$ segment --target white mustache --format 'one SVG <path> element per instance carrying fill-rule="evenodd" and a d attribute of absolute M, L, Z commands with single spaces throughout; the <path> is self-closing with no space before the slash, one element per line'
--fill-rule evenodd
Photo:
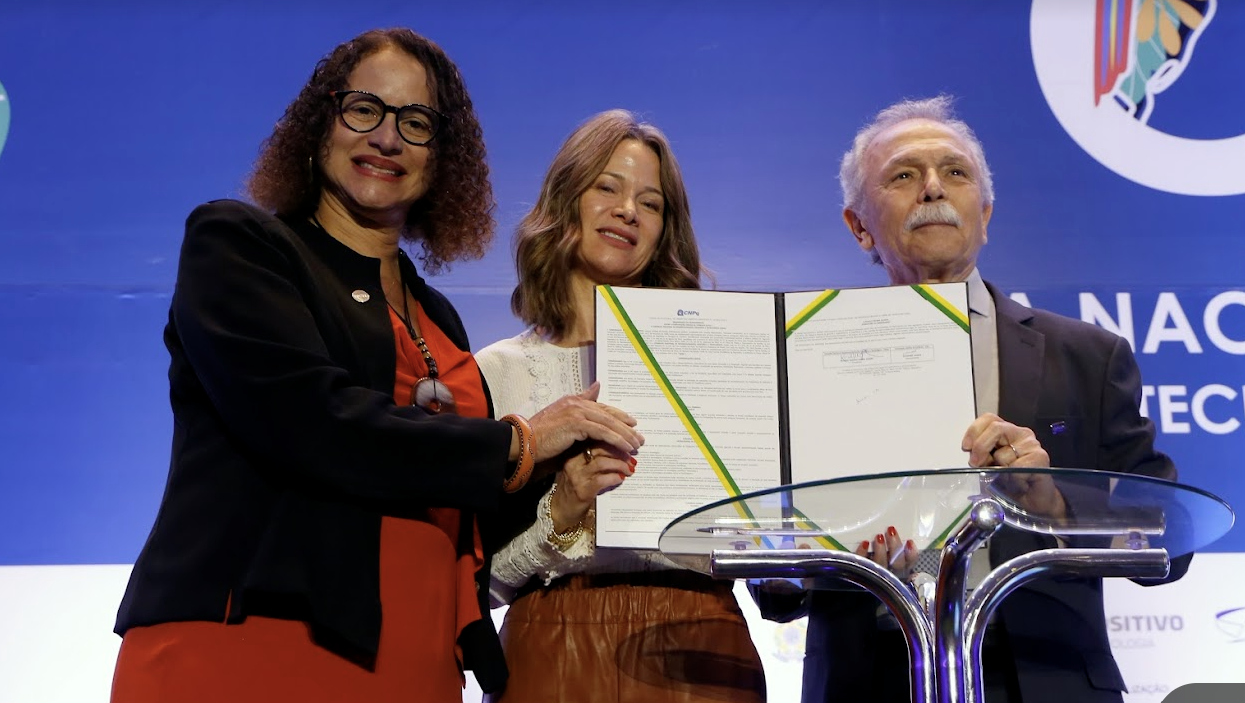
<path fill-rule="evenodd" d="M 931 224 L 944 224 L 958 227 L 962 224 L 959 214 L 951 204 L 945 201 L 922 204 L 908 216 L 904 224 L 905 230 L 910 231 L 921 226 Z"/>

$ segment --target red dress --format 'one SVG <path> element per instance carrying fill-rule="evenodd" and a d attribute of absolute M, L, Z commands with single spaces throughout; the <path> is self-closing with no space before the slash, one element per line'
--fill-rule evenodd
<path fill-rule="evenodd" d="M 432 508 L 424 520 L 382 517 L 380 556 L 380 596 L 383 618 L 375 671 L 369 671 L 313 643 L 307 623 L 252 615 L 239 624 L 223 624 L 228 603 L 221 602 L 221 622 L 173 622 L 130 629 L 123 638 L 111 691 L 114 703 L 287 701 L 337 703 L 344 701 L 422 703 L 461 702 L 464 681 L 456 639 L 463 626 L 481 617 L 476 596 L 474 575 L 484 562 L 477 530 L 474 554 L 457 557 L 455 547 L 461 520 L 457 508 Z M 417 306 L 419 326 L 444 382 L 451 389 L 461 416 L 487 417 L 488 408 L 474 357 L 457 349 Z M 389 310 L 398 352 L 393 399 L 400 405 L 409 404 L 414 381 L 426 374 L 426 364 L 399 317 Z"/>

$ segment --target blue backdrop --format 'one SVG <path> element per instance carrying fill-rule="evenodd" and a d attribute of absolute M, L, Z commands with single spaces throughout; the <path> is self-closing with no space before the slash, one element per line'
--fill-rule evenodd
<path fill-rule="evenodd" d="M 512 282 L 509 233 L 533 200 L 552 154 L 574 125 L 599 110 L 621 106 L 640 112 L 667 132 L 684 169 L 705 260 L 723 289 L 779 290 L 878 285 L 885 275 L 859 252 L 841 220 L 837 164 L 854 131 L 878 109 L 900 98 L 949 93 L 984 142 L 998 196 L 981 268 L 986 277 L 1037 306 L 1104 324 L 1133 340 L 1147 385 L 1146 412 L 1161 424 L 1160 446 L 1175 458 L 1183 479 L 1245 507 L 1245 372 L 1244 192 L 1238 136 L 1245 131 L 1245 64 L 1237 47 L 1245 30 L 1245 5 L 1188 0 L 1204 18 L 1198 27 L 1175 25 L 1179 47 L 1143 42 L 1132 25 L 1116 32 L 1134 45 L 1167 51 L 1159 70 L 1128 64 L 1149 96 L 1146 122 L 1130 115 L 1124 89 L 1093 99 L 1093 74 L 1109 69 L 1095 53 L 1096 0 L 1013 2 L 648 2 L 599 7 L 567 2 L 491 3 L 195 2 L 176 8 L 138 2 L 25 4 L 0 10 L 0 391 L 0 564 L 130 563 L 142 545 L 162 493 L 171 428 L 162 335 L 185 215 L 202 200 L 236 196 L 258 147 L 322 54 L 368 27 L 407 25 L 437 40 L 460 65 L 484 126 L 498 205 L 498 237 L 490 255 L 433 280 L 459 307 L 476 348 L 519 331 L 506 306 Z M 1245 530 L 1238 528 L 1209 549 L 1245 553 Z"/>

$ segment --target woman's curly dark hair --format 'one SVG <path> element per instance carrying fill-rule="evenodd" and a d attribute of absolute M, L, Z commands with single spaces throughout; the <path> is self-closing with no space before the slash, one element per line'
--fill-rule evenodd
<path fill-rule="evenodd" d="M 388 47 L 406 52 L 425 66 L 436 109 L 448 117 L 430 146 L 434 171 L 429 190 L 408 212 L 405 238 L 422 243 L 424 267 L 433 274 L 455 261 L 479 258 L 487 251 L 493 236 L 495 203 L 489 179 L 482 131 L 458 68 L 435 43 L 406 28 L 370 30 L 340 45 L 318 63 L 312 75 L 263 144 L 245 189 L 256 203 L 282 216 L 309 216 L 317 209 L 324 181 L 318 164 L 338 112 L 329 93 L 347 88 L 347 78 L 363 59 Z"/>

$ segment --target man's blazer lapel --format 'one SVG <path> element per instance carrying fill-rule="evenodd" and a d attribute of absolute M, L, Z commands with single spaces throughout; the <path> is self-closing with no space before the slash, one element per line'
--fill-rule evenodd
<path fill-rule="evenodd" d="M 1044 355 L 1044 335 L 1032 328 L 1033 312 L 1005 296 L 990 283 L 985 283 L 996 307 L 999 374 L 999 415 L 1004 419 L 1017 425 L 1032 427 L 1037 415 L 1038 399 L 1042 384 Z"/>

